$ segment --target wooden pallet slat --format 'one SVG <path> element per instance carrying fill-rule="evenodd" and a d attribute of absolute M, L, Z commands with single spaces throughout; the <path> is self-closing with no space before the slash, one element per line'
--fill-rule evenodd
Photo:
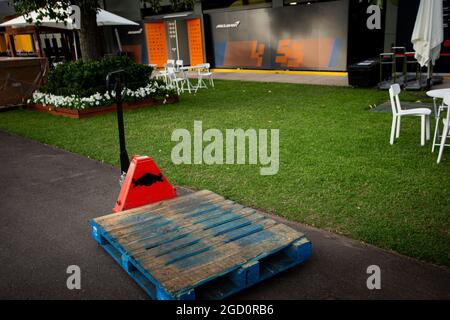
<path fill-rule="evenodd" d="M 181 237 L 179 236 L 172 238 L 167 238 L 158 245 L 147 246 L 142 248 L 139 250 L 134 250 L 132 254 L 136 257 L 143 255 L 152 255 L 150 254 L 160 255 L 168 251 L 175 250 L 179 248 L 195 241 L 197 242 L 204 238 L 211 236 L 217 236 L 250 224 L 257 219 L 261 218 L 261 215 L 248 213 L 248 215 L 242 216 L 238 220 L 234 220 L 209 229 L 205 233 L 205 229 L 199 228 L 196 226 L 192 226 L 179 235 L 185 235 Z"/>
<path fill-rule="evenodd" d="M 204 189 L 198 192 L 115 214 L 92 219 L 90 223 L 93 238 L 145 291 L 153 299 L 220 299 L 237 292 L 307 260 L 311 253 L 311 243 L 300 233 L 285 225 L 266 217 L 258 211 L 235 203 Z"/>
<path fill-rule="evenodd" d="M 144 240 L 152 239 L 166 233 L 180 230 L 195 223 L 199 219 L 198 216 L 192 217 L 186 217 L 179 215 L 173 216 L 161 213 L 161 219 L 152 221 L 154 223 L 143 223 L 142 226 L 136 226 L 127 230 L 129 232 L 122 231 L 118 232 L 109 232 L 109 235 L 114 239 L 120 239 L 122 245 L 132 246 L 133 244 L 140 243 Z M 212 214 L 212 212 L 207 212 L 206 215 Z M 220 216 L 215 211 L 216 217 Z"/>
<path fill-rule="evenodd" d="M 181 220 L 173 219 L 172 224 L 167 226 L 164 230 L 157 229 L 143 230 L 139 236 L 130 239 L 129 235 L 121 236 L 121 244 L 124 245 L 130 250 L 135 250 L 141 248 L 148 248 L 157 245 L 161 245 L 166 242 L 170 242 L 172 240 L 171 236 L 178 238 L 184 234 L 202 228 L 207 229 L 200 224 L 196 224 L 196 218 L 186 218 Z M 230 212 L 236 212 L 235 210 L 239 210 L 240 217 L 247 215 L 255 210 L 249 209 L 245 209 L 241 210 L 242 207 L 240 207 Z M 223 222 L 218 224 L 216 220 L 221 219 L 220 215 L 215 215 L 215 220 L 209 220 L 209 223 L 205 225 L 210 228 L 211 223 L 215 223 L 215 227 L 227 222 L 228 221 L 221 221 Z"/>
<path fill-rule="evenodd" d="M 175 217 L 178 219 L 182 219 L 204 215 L 217 210 L 221 209 L 221 207 L 228 208 L 236 204 L 230 201 L 220 202 L 220 205 L 214 202 L 202 203 L 193 207 L 187 206 L 182 210 L 180 209 L 174 210 L 170 208 L 159 208 L 159 210 L 142 212 L 139 217 L 133 216 L 133 220 L 117 220 L 114 224 L 104 228 L 104 230 L 116 235 L 127 234 L 144 229 L 148 225 L 159 219 Z"/>
<path fill-rule="evenodd" d="M 182 210 L 191 204 L 195 204 L 201 202 L 205 203 L 211 199 L 224 199 L 224 198 L 207 190 L 203 190 L 198 192 L 189 194 L 150 204 L 141 207 L 130 209 L 118 215 L 114 213 L 99 217 L 95 219 L 97 223 L 101 223 L 105 227 L 119 223 L 128 219 L 134 219 L 142 214 L 142 212 L 157 212 L 162 209 L 173 208 L 175 211 L 177 208 Z"/>

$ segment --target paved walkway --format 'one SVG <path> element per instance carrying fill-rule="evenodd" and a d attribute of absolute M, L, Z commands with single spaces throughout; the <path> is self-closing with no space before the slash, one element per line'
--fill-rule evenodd
<path fill-rule="evenodd" d="M 346 73 L 339 74 L 335 73 L 303 72 L 289 72 L 287 73 L 282 71 L 278 72 L 270 71 L 254 71 L 236 72 L 231 70 L 226 72 L 218 70 L 220 71 L 214 71 L 214 79 L 229 80 L 254 81 L 265 82 L 293 83 L 300 84 L 314 84 L 319 85 L 342 86 L 348 86 L 348 78 Z"/>
<path fill-rule="evenodd" d="M 334 86 L 349 86 L 347 73 L 343 72 L 321 72 L 293 71 L 257 70 L 246 70 L 224 69 L 213 69 L 214 73 L 214 79 L 227 80 L 249 81 L 266 82 L 288 83 L 301 84 L 325 85 Z M 433 86 L 433 89 L 450 88 L 450 79 L 448 74 L 445 74 L 443 83 L 438 85 Z M 190 73 L 190 77 L 195 78 L 197 74 L 193 73 Z"/>
<path fill-rule="evenodd" d="M 90 237 L 88 219 L 110 213 L 119 190 L 118 179 L 119 170 L 81 156 L 56 149 L 30 140 L 0 132 L 0 188 L 1 192 L 0 217 L 0 299 L 147 299 L 146 295 Z M 236 295 L 235 299 L 450 299 L 450 269 L 424 263 L 366 245 L 350 239 L 299 224 L 275 218 L 306 234 L 313 244 L 313 255 L 308 262 Z M 81 290 L 67 290 L 66 285 L 66 268 L 70 265 L 78 265 L 82 271 Z M 376 264 L 381 268 L 381 290 L 370 291 L 366 288 L 367 266 Z"/>

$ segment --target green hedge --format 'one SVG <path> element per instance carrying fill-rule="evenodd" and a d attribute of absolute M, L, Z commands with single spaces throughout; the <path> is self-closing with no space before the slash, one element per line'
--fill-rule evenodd
<path fill-rule="evenodd" d="M 108 73 L 117 70 L 122 69 L 126 72 L 127 87 L 131 89 L 136 89 L 140 87 L 144 87 L 148 82 L 152 71 L 152 67 L 135 63 L 129 58 L 125 56 L 117 57 L 105 58 L 98 60 L 93 60 L 85 62 L 81 61 L 68 62 L 59 65 L 49 73 L 48 82 L 40 88 L 41 92 L 64 96 L 75 95 L 81 97 L 88 97 L 98 92 L 104 94 L 107 90 L 105 80 Z"/>

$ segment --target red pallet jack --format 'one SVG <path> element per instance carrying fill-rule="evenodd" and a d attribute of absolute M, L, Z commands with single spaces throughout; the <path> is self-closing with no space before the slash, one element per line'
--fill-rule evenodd
<path fill-rule="evenodd" d="M 132 156 L 131 163 L 126 148 L 124 123 L 123 118 L 123 98 L 122 93 L 125 83 L 125 75 L 123 69 L 107 74 L 106 83 L 111 96 L 115 93 L 117 109 L 117 115 L 119 139 L 121 175 L 120 179 L 121 189 L 117 200 L 113 209 L 114 213 L 142 206 L 148 204 L 176 197 L 176 188 L 171 185 L 150 157 L 146 156 Z"/>

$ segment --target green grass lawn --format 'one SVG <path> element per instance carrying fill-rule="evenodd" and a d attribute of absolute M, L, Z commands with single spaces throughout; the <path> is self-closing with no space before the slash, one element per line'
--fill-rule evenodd
<path fill-rule="evenodd" d="M 283 217 L 342 234 L 413 257 L 448 266 L 450 255 L 450 149 L 446 152 L 441 166 L 436 164 L 437 154 L 432 154 L 430 142 L 424 147 L 420 147 L 420 122 L 418 118 L 405 118 L 402 123 L 401 137 L 393 146 L 389 145 L 391 114 L 368 112 L 369 105 L 388 100 L 387 91 L 287 84 L 217 81 L 215 89 L 204 90 L 195 95 L 183 95 L 179 104 L 129 111 L 125 113 L 128 153 L 150 155 L 172 183 L 201 189 L 206 188 L 241 203 L 275 213 Z M 194 120 L 203 120 L 203 129 L 254 128 L 280 129 L 280 170 L 275 176 L 260 176 L 259 165 L 172 165 L 171 150 L 176 143 L 171 141 L 171 132 L 177 128 L 186 128 L 192 131 Z M 118 166 L 118 142 L 115 114 L 80 120 L 73 120 L 30 111 L 0 112 L 0 129 L 24 136 Z M 421 97 L 423 93 L 405 93 L 402 98 L 413 101 Z"/>

